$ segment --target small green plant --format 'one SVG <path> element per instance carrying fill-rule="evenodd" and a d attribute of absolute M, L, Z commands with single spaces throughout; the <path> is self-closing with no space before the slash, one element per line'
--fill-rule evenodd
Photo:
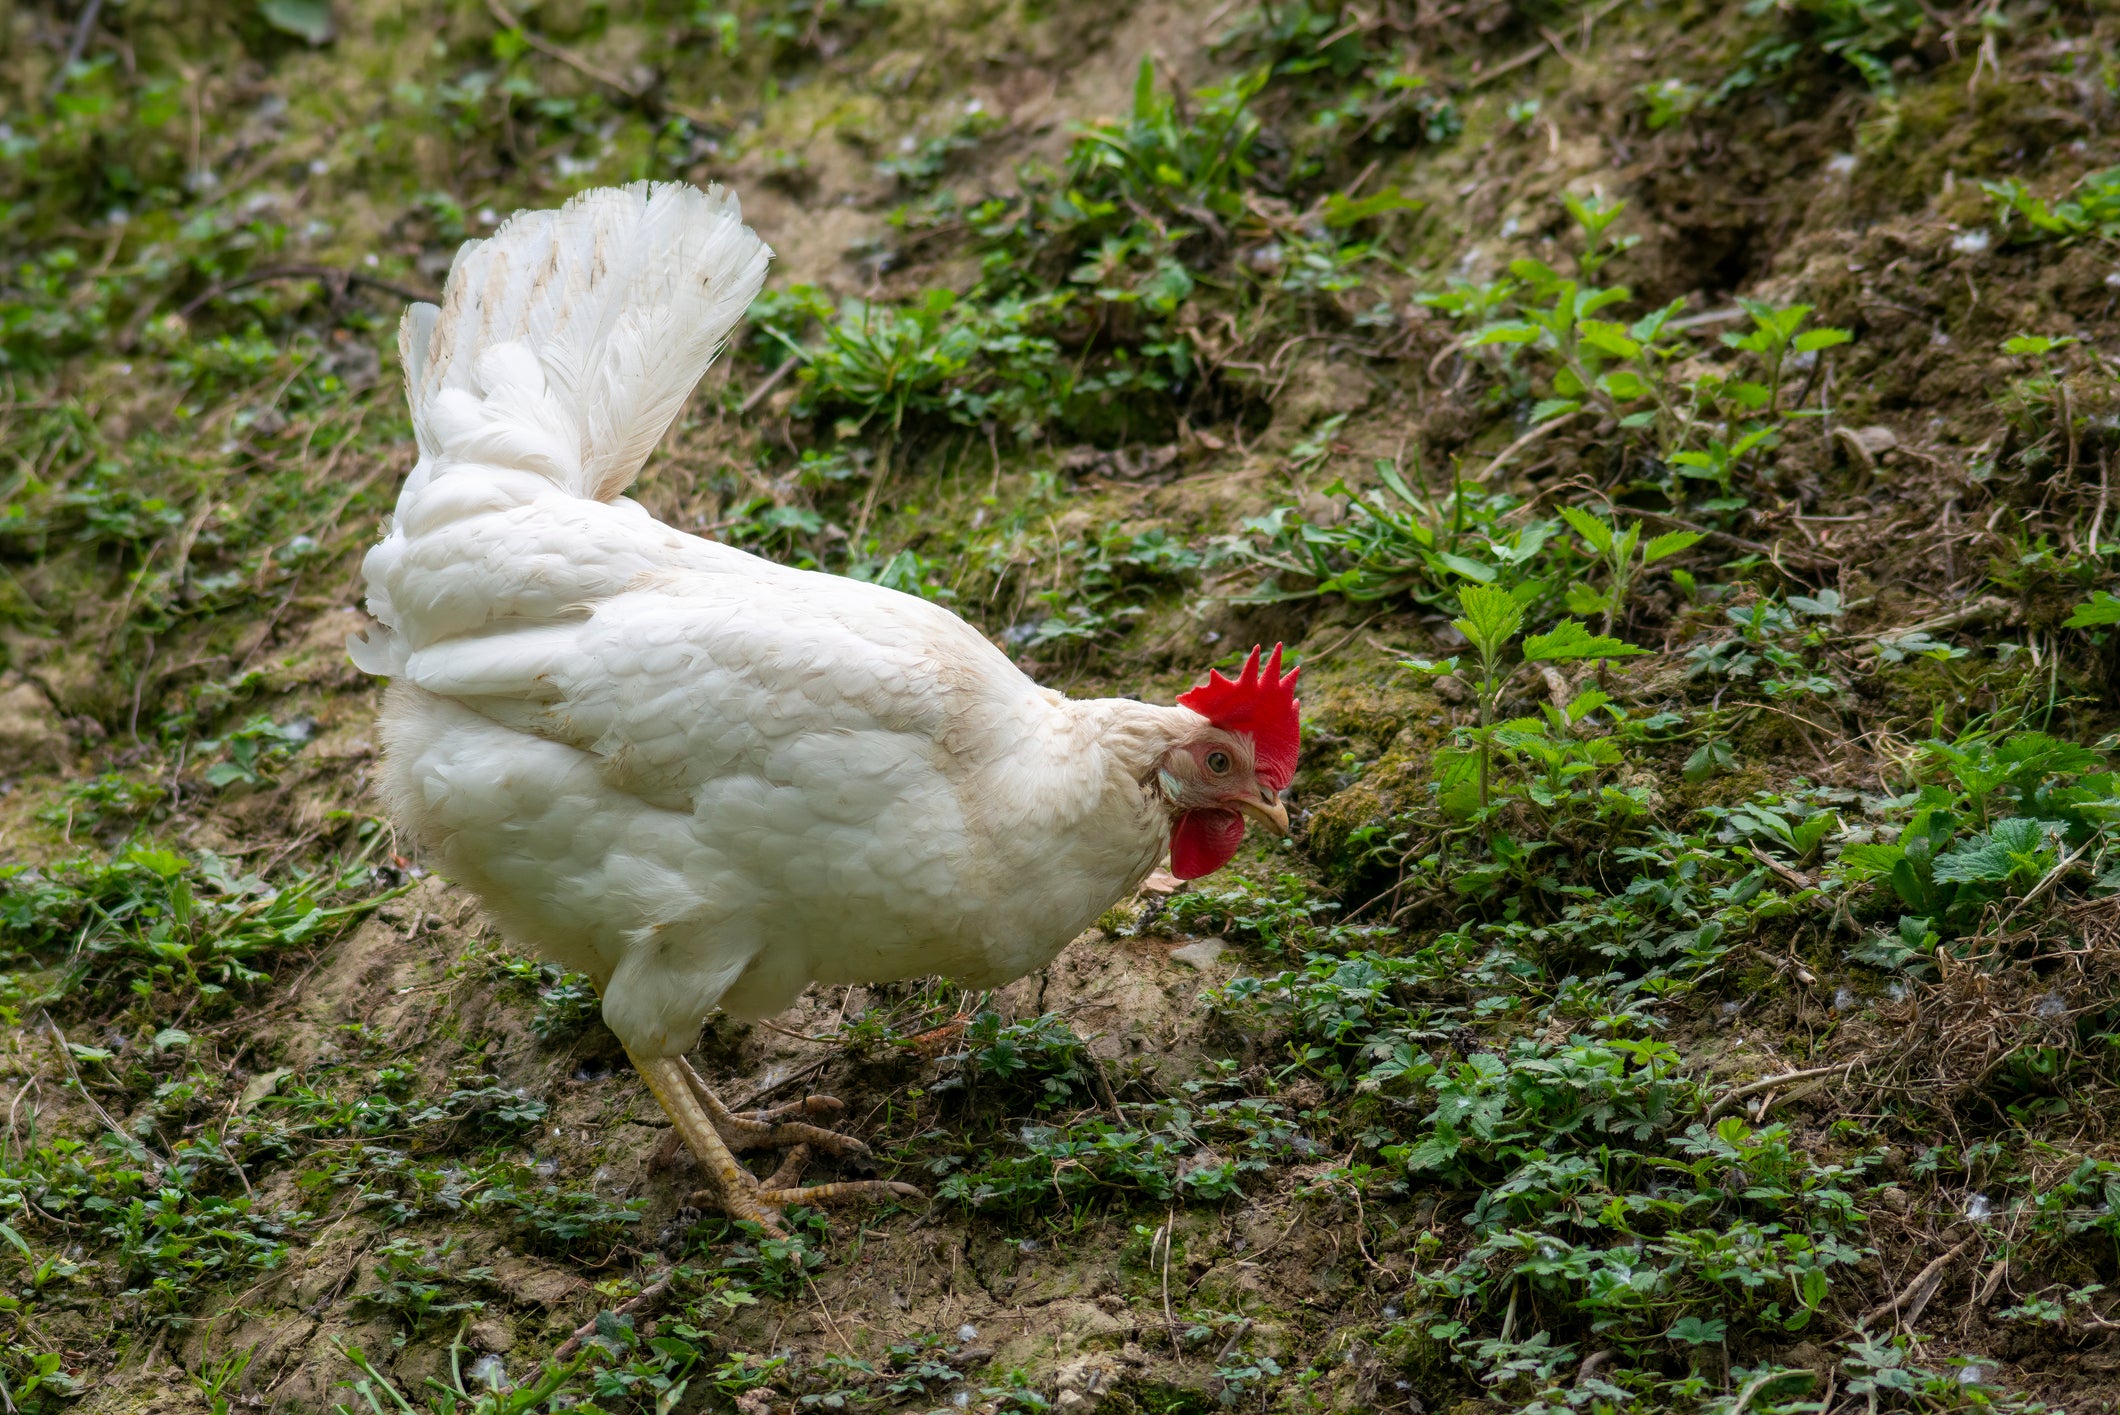
<path fill-rule="evenodd" d="M 451 1238 L 430 1246 L 402 1236 L 375 1249 L 375 1287 L 355 1293 L 354 1300 L 390 1313 L 416 1332 L 486 1308 L 482 1299 L 453 1294 L 451 1290 L 469 1285 L 491 1285 L 495 1280 L 492 1269 L 483 1266 L 462 1267 L 456 1259 L 457 1241 Z"/>
<path fill-rule="evenodd" d="M 148 1197 L 100 1204 L 102 1237 L 114 1244 L 125 1295 L 151 1321 L 177 1320 L 201 1288 L 227 1277 L 269 1272 L 285 1264 L 293 1235 L 314 1218 L 306 1211 L 265 1208 L 247 1195 L 228 1198 L 167 1185 Z"/>
<path fill-rule="evenodd" d="M 8 1392 L 10 1401 L 20 1410 L 57 1411 L 83 1393 L 86 1385 L 66 1370 L 66 1357 L 58 1351 L 41 1351 L 20 1343 L 10 1343 L 0 1354 L 0 1389 Z"/>
<path fill-rule="evenodd" d="M 1599 592 L 1580 582 L 1569 587 L 1566 602 L 1570 612 L 1581 615 L 1601 614 L 1601 633 L 1610 634 L 1617 616 L 1624 610 L 1636 580 L 1650 567 L 1688 549 L 1703 539 L 1699 532 L 1676 530 L 1642 541 L 1642 522 L 1637 519 L 1622 529 L 1614 522 L 1607 522 L 1584 508 L 1566 507 L 1561 513 L 1595 555 L 1603 560 L 1607 574 L 1606 588 Z"/>
<path fill-rule="evenodd" d="M 1749 455 L 1778 446 L 1783 424 L 1801 410 L 1784 407 L 1789 374 L 1852 336 L 1832 326 L 1804 327 L 1812 307 L 1743 302 L 1754 328 L 1722 336 L 1722 344 L 1751 362 L 1704 369 L 1682 325 L 1682 299 L 1625 324 L 1602 316 L 1633 298 L 1628 287 L 1590 284 L 1606 264 L 1634 244 L 1613 230 L 1626 204 L 1569 196 L 1563 202 L 1580 235 L 1573 279 L 1543 261 L 1526 258 L 1510 263 L 1510 280 L 1475 286 L 1463 282 L 1422 296 L 1422 302 L 1471 326 L 1462 347 L 1485 358 L 1496 377 L 1495 399 L 1521 395 L 1527 377 L 1542 373 L 1549 385 L 1528 411 L 1533 426 L 1592 410 L 1619 425 L 1624 444 L 1640 444 L 1650 458 L 1684 478 L 1713 480 L 1721 496 L 1703 508 L 1711 512 L 1741 509 L 1736 477 Z"/>
<path fill-rule="evenodd" d="M 2015 732 L 1999 738 L 1983 731 L 1970 731 L 1948 741 L 1936 737 L 1921 745 L 1921 769 L 1926 779 L 1947 781 L 1955 790 L 1942 797 L 1925 791 L 1920 799 L 1925 808 L 1946 808 L 1953 819 L 1963 818 L 1976 825 L 1986 825 L 2000 803 L 2019 813 L 2070 820 L 2082 825 L 2081 807 L 2107 799 L 2114 779 L 2105 774 L 2106 759 L 2102 752 L 2040 732 Z"/>
<path fill-rule="evenodd" d="M 227 861 L 207 853 L 194 861 L 152 844 L 134 844 L 107 862 L 83 859 L 48 868 L 0 867 L 0 964 L 51 968 L 45 999 L 105 999 L 128 992 L 143 1005 L 178 1010 L 191 998 L 214 1008 L 267 976 L 260 966 L 280 953 L 329 938 L 411 886 L 384 891 L 364 859 L 384 838 L 373 832 L 362 855 L 330 872 L 297 877 L 279 886 L 231 871 Z"/>
<path fill-rule="evenodd" d="M 1903 968 L 1969 928 L 1990 902 L 2018 898 L 2049 877 L 2058 865 L 2067 827 L 2059 822 L 2019 816 L 2001 817 L 1982 830 L 1954 838 L 1949 811 L 1926 806 L 1918 810 L 1893 843 L 1849 844 L 1841 854 L 1841 872 L 1850 883 L 1874 881 L 1887 885 L 1905 909 L 1894 931 L 1871 939 L 1859 952 L 1862 961 Z"/>
<path fill-rule="evenodd" d="M 2042 878 L 2054 864 L 2058 854 L 2055 837 L 2060 833 L 2044 822 L 2012 816 L 1995 822 L 1989 829 L 1970 836 L 1935 857 L 1931 873 L 1937 883 L 1998 886 L 2003 892 L 2021 892 Z"/>
<path fill-rule="evenodd" d="M 2029 371 L 2023 376 L 2012 380 L 1998 403 L 2033 444 L 2020 457 L 2027 468 L 2050 466 L 2049 453 L 2040 444 L 2049 432 L 2058 430 L 2064 440 L 2073 444 L 2078 434 L 2070 425 L 2076 418 L 2062 352 L 2080 342 L 2072 336 L 2018 335 L 2003 342 L 2002 349 Z M 2050 558 L 2039 554 L 2045 543 L 2043 538 L 2020 550 L 2015 557 L 2020 576 L 1995 575 L 1996 582 L 2007 585 L 2012 577 L 2026 583 L 2039 561 Z"/>
<path fill-rule="evenodd" d="M 1733 629 L 1722 637 L 1706 639 L 1687 650 L 1687 678 L 1721 678 L 1734 681 L 1758 679 L 1761 691 L 1770 698 L 1831 697 L 1843 691 L 1843 684 L 1822 666 L 1827 625 L 1844 612 L 1838 592 L 1824 589 L 1814 596 L 1792 595 L 1785 602 L 1767 598 L 1725 607 L 1724 619 Z"/>
<path fill-rule="evenodd" d="M 942 134 L 921 140 L 909 134 L 902 140 L 898 154 L 877 163 L 877 171 L 910 192 L 927 192 L 936 185 L 960 155 L 977 149 L 982 142 L 1001 127 L 1001 122 L 974 99 Z"/>
<path fill-rule="evenodd" d="M 1042 315 L 1067 300 L 1063 293 L 1033 301 L 1003 300 L 990 305 L 967 302 L 948 290 L 930 290 L 913 304 L 894 306 L 853 299 L 834 312 L 817 291 L 802 286 L 754 309 L 757 325 L 802 361 L 800 413 L 839 411 L 850 415 L 849 429 L 857 430 L 880 418 L 892 436 L 901 431 L 908 412 L 931 414 L 974 426 L 996 415 L 1013 425 L 1035 426 L 1054 414 L 1069 395 L 1069 376 L 1052 340 L 1033 332 Z M 822 324 L 822 338 L 814 346 L 798 342 L 802 330 L 812 319 Z"/>
<path fill-rule="evenodd" d="M 2027 243 L 2045 240 L 2072 241 L 2094 235 L 2109 239 L 2120 237 L 2120 166 L 2086 174 L 2074 187 L 2069 199 L 2052 203 L 2032 195 L 2024 183 L 2014 177 L 1980 183 L 1984 192 L 1994 199 L 1997 223 L 2010 240 Z"/>
<path fill-rule="evenodd" d="M 1609 736 L 1586 737 L 1583 730 L 1601 708 L 1613 716 L 1621 713 L 1608 694 L 1594 688 L 1573 695 L 1566 703 L 1540 703 L 1541 717 L 1515 719 L 1500 725 L 1495 734 L 1496 745 L 1534 769 L 1525 784 L 1526 799 L 1550 817 L 1565 807 L 1591 804 L 1592 795 L 1585 787 L 1596 775 L 1622 763 L 1620 746 Z M 1622 816 L 1634 815 L 1639 802 L 1623 793 L 1608 795 L 1602 805 Z"/>
<path fill-rule="evenodd" d="M 136 779 L 121 772 L 106 772 L 92 779 L 67 786 L 56 804 L 37 811 L 38 820 L 59 827 L 69 840 L 76 829 L 91 833 L 113 823 L 130 827 L 152 816 L 169 794 L 160 783 Z"/>
<path fill-rule="evenodd" d="M 2090 599 L 2074 606 L 2063 627 L 2071 628 L 2099 628 L 2120 623 L 2120 598 L 2106 591 L 2095 591 Z"/>
<path fill-rule="evenodd" d="M 1252 172 L 1251 156 L 1261 125 L 1248 106 L 1268 81 L 1264 67 L 1197 95 L 1197 116 L 1182 116 L 1177 98 L 1158 89 L 1153 61 L 1144 56 L 1137 71 L 1130 113 L 1124 122 L 1091 124 L 1081 129 L 1070 159 L 1076 186 L 1121 202 L 1127 199 L 1192 220 L 1213 222 L 1233 217 L 1241 210 L 1242 185 Z"/>
<path fill-rule="evenodd" d="M 498 1381 L 478 1381 L 485 1389 L 474 1392 L 464 1386 L 460 1341 L 451 1344 L 451 1385 L 429 1377 L 432 1415 L 529 1415 L 543 1408 L 593 1362 L 609 1355 L 605 1347 L 591 1343 L 565 1364 L 545 1362 L 535 1379 L 505 1387 Z M 419 1410 L 373 1364 L 360 1347 L 348 1343 L 337 1348 L 357 1374 L 343 1385 L 361 1402 L 358 1408 L 336 1401 L 332 1408 L 336 1415 L 419 1415 Z"/>
<path fill-rule="evenodd" d="M 1853 337 L 1849 330 L 1828 325 L 1803 330 L 1802 326 L 1812 311 L 1812 306 L 1798 304 L 1778 308 L 1766 303 L 1748 299 L 1739 301 L 1755 326 L 1748 333 L 1726 333 L 1720 337 L 1726 346 L 1754 356 L 1764 370 L 1765 412 L 1770 419 L 1780 412 L 1784 369 L 1791 356 L 1812 355 L 1848 342 Z"/>
<path fill-rule="evenodd" d="M 1798 794 L 1782 795 L 1764 791 L 1747 803 L 1734 807 L 1709 806 L 1702 812 L 1720 826 L 1718 837 L 1723 840 L 1764 842 L 1787 852 L 1798 866 L 1808 867 L 1820 859 L 1832 834 L 1843 826 L 1838 812 L 1806 802 Z"/>
<path fill-rule="evenodd" d="M 1516 318 L 1488 324 L 1465 341 L 1469 350 L 1498 345 L 1534 348 L 1553 361 L 1552 392 L 1531 409 L 1534 424 L 1578 412 L 1589 402 L 1625 426 L 1637 428 L 1655 420 L 1653 411 L 1632 411 L 1626 406 L 1650 397 L 1655 388 L 1633 365 L 1647 354 L 1653 357 L 1668 352 L 1654 343 L 1675 308 L 1659 311 L 1630 326 L 1594 318 L 1598 312 L 1631 298 L 1627 287 L 1588 287 L 1563 276 L 1541 261 L 1526 258 L 1511 262 L 1510 270 L 1545 304 L 1515 303 Z M 1616 214 L 1617 207 L 1605 209 L 1600 215 Z M 1586 251 L 1585 265 L 1594 260 Z"/>
<path fill-rule="evenodd" d="M 567 971 L 555 964 L 522 958 L 514 954 L 495 952 L 487 959 L 498 974 L 535 990 L 538 1000 L 531 1028 L 540 1039 L 550 1044 L 571 1037 L 600 1015 L 601 999 L 588 976 Z"/>
<path fill-rule="evenodd" d="M 1244 522 L 1247 539 L 1228 544 L 1226 553 L 1311 584 L 1307 587 L 1284 586 L 1277 575 L 1247 597 L 1256 602 L 1334 594 L 1361 602 L 1404 596 L 1426 604 L 1449 604 L 1459 584 L 1522 584 L 1558 528 L 1551 520 L 1534 519 L 1509 527 L 1503 520 L 1517 504 L 1515 498 L 1460 480 L 1447 495 L 1431 498 L 1413 490 L 1394 463 L 1378 458 L 1373 467 L 1381 487 L 1359 492 L 1336 480 L 1325 492 L 1346 498 L 1346 515 L 1334 526 L 1304 520 L 1292 506 Z"/>
<path fill-rule="evenodd" d="M 1814 49 L 1848 64 L 1859 73 L 1873 92 L 1890 96 L 1895 90 L 1890 56 L 1908 46 L 1928 16 L 1915 0 L 1746 0 L 1745 11 L 1751 15 L 1775 14 L 1787 28 L 1788 40 L 1755 45 L 1747 56 L 1751 62 L 1725 80 L 1724 90 L 1744 87 L 1787 72 L 1804 49 Z"/>
<path fill-rule="evenodd" d="M 1777 445 L 1778 437 L 1772 429 L 1764 426 L 1754 426 L 1745 429 L 1730 441 L 1711 435 L 1704 440 L 1704 446 L 1675 451 L 1669 460 L 1681 477 L 1712 481 L 1721 497 L 1709 505 L 1712 510 L 1736 510 L 1746 505 L 1736 486 L 1736 476 L 1748 455 L 1757 450 L 1769 450 Z"/>
<path fill-rule="evenodd" d="M 617 1205 L 594 1193 L 572 1190 L 544 1181 L 534 1170 L 519 1166 L 504 1166 L 492 1173 L 490 1184 L 477 1195 L 475 1208 L 507 1215 L 541 1247 L 563 1252 L 577 1245 L 608 1247 L 641 1221 L 642 1200 L 635 1199 Z"/>
<path fill-rule="evenodd" d="M 971 1085 L 990 1088 L 1009 1098 L 1027 1096 L 1036 1110 L 1049 1110 L 1090 1094 L 1095 1065 L 1086 1044 L 1061 1017 L 1048 1013 L 1024 1022 L 1004 1022 L 996 1012 L 982 1011 L 966 1026 L 963 1049 L 954 1058 L 962 1066 L 962 1076 L 937 1082 L 928 1089 L 939 1092 Z"/>
<path fill-rule="evenodd" d="M 280 764 L 315 737 L 316 722 L 302 717 L 282 725 L 263 715 L 254 717 L 219 739 L 198 742 L 195 749 L 201 754 L 221 752 L 225 759 L 207 768 L 203 774 L 207 783 L 220 789 L 239 784 L 250 787 L 262 785 Z"/>
<path fill-rule="evenodd" d="M 1634 91 L 1647 110 L 1647 123 L 1652 131 L 1674 126 L 1682 122 L 1700 107 L 1710 94 L 1699 85 L 1678 77 L 1667 77 L 1638 85 Z"/>
<path fill-rule="evenodd" d="M 1491 805 L 1490 788 L 1498 706 L 1518 666 L 1506 657 L 1524 626 L 1524 604 L 1517 594 L 1491 586 L 1472 585 L 1459 593 L 1463 614 L 1451 623 L 1468 642 L 1476 657 L 1476 668 L 1469 684 L 1478 709 L 1478 724 L 1465 735 L 1473 748 L 1468 758 L 1476 767 L 1476 805 L 1483 818 Z M 1638 655 L 1645 651 L 1613 638 L 1590 634 L 1578 620 L 1563 619 L 1547 632 L 1522 639 L 1521 664 L 1545 664 Z M 1420 658 L 1404 665 L 1431 676 L 1456 672 L 1460 661 L 1455 657 L 1438 663 Z M 1450 770 L 1438 774 L 1445 794 L 1450 793 Z"/>

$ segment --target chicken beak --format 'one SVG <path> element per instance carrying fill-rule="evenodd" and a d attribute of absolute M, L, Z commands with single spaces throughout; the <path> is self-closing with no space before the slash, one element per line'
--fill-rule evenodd
<path fill-rule="evenodd" d="M 1290 825 L 1287 809 L 1276 796 L 1262 788 L 1258 799 L 1248 798 L 1231 802 L 1232 807 L 1272 834 L 1277 839 L 1288 837 Z"/>

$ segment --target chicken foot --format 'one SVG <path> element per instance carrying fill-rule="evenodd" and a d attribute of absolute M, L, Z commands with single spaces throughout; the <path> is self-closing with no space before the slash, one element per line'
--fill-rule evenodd
<path fill-rule="evenodd" d="M 815 1126 L 783 1120 L 764 1121 L 730 1112 L 715 1099 L 682 1057 L 643 1058 L 629 1054 L 629 1058 L 698 1161 L 712 1186 L 693 1199 L 708 1199 L 734 1219 L 755 1223 L 776 1237 L 786 1237 L 781 1208 L 792 1203 L 818 1204 L 865 1198 L 922 1197 L 914 1186 L 890 1181 L 859 1181 L 798 1186 L 799 1176 L 811 1145 L 821 1143 L 836 1153 L 868 1153 L 862 1142 Z M 735 1124 L 745 1149 L 764 1135 L 784 1135 L 796 1147 L 777 1173 L 763 1183 L 740 1165 L 717 1123 L 715 1112 Z"/>
<path fill-rule="evenodd" d="M 810 1119 L 831 1119 L 845 1112 L 845 1104 L 830 1096 L 814 1096 L 773 1108 L 739 1113 L 731 1111 L 718 1100 L 686 1060 L 679 1058 L 692 1090 L 720 1134 L 733 1151 L 767 1148 L 782 1149 L 805 1144 L 839 1157 L 868 1158 L 873 1151 L 860 1139 L 806 1122 Z"/>

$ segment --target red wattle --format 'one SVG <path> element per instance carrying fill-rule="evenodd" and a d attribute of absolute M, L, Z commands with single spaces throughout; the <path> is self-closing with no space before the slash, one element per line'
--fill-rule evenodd
<path fill-rule="evenodd" d="M 1176 819 L 1171 836 L 1171 871 L 1178 879 L 1193 879 L 1212 873 L 1227 863 L 1242 844 L 1245 828 L 1244 819 L 1234 811 L 1215 809 L 1196 809 L 1182 814 Z"/>

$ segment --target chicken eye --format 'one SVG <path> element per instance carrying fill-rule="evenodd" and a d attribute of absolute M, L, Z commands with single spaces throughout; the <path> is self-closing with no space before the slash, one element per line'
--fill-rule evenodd
<path fill-rule="evenodd" d="M 1215 750 L 1207 754 L 1205 761 L 1210 772 L 1219 775 L 1227 773 L 1231 767 L 1231 759 L 1225 751 Z"/>

